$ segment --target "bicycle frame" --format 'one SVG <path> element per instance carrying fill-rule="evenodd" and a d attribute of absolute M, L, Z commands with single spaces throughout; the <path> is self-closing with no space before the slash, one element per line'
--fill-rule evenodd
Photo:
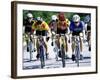
<path fill-rule="evenodd" d="M 39 53 L 40 57 L 41 67 L 43 69 L 45 65 L 45 57 L 43 56 L 45 56 L 44 52 L 45 54 L 44 49 L 44 44 L 42 43 L 43 39 L 42 41 L 43 37 L 44 36 L 40 35 L 37 37 L 37 39 L 39 43 Z"/>
<path fill-rule="evenodd" d="M 24 34 L 26 39 L 27 47 L 27 49 L 29 49 L 30 56 L 30 60 L 28 61 L 32 61 L 32 51 L 33 53 L 32 48 L 32 42 L 33 44 L 32 40 L 31 35 L 29 32 L 28 34 Z"/>
<path fill-rule="evenodd" d="M 79 67 L 79 63 L 80 55 L 80 48 L 79 44 L 80 40 L 80 36 L 74 36 L 75 40 L 75 49 L 76 61 L 78 67 Z"/>
<path fill-rule="evenodd" d="M 61 40 L 60 43 L 61 51 L 62 63 L 62 67 L 63 67 L 67 66 L 65 64 L 65 52 L 64 48 L 65 44 L 65 34 L 60 34 L 61 38 L 60 36 Z"/>

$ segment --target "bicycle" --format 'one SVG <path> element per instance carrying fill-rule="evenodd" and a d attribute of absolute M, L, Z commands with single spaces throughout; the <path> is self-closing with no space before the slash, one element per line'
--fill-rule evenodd
<path fill-rule="evenodd" d="M 37 39 L 38 43 L 38 54 L 40 59 L 41 65 L 42 70 L 43 69 L 45 65 L 45 55 L 44 44 L 44 40 L 42 35 L 38 35 L 38 37 L 33 39 Z"/>
<path fill-rule="evenodd" d="M 79 46 L 80 40 L 80 36 L 74 36 L 75 40 L 75 56 L 76 56 L 75 60 L 77 64 L 78 68 L 79 66 L 80 54 L 80 44 Z"/>
<path fill-rule="evenodd" d="M 24 34 L 24 35 L 26 39 L 27 51 L 28 52 L 30 53 L 30 57 L 29 62 L 33 60 L 32 59 L 33 54 L 32 56 L 33 50 L 33 42 L 31 36 L 31 34 Z"/>
<path fill-rule="evenodd" d="M 39 52 L 41 64 L 41 68 L 44 68 L 45 64 L 45 60 L 44 55 L 45 57 L 44 52 L 44 48 L 43 44 L 44 46 L 43 42 L 42 44 L 43 38 L 44 37 L 40 36 L 38 37 L 40 42 L 39 43 Z"/>
<path fill-rule="evenodd" d="M 88 50 L 91 51 L 91 31 L 89 31 L 91 30 L 87 31 L 87 40 L 89 48 Z"/>
<path fill-rule="evenodd" d="M 65 52 L 64 48 L 65 44 L 65 34 L 60 34 L 61 43 L 60 41 L 60 43 L 61 47 L 60 45 L 61 50 L 60 48 L 61 52 L 62 63 L 62 67 L 63 67 L 67 66 L 65 64 Z"/>
<path fill-rule="evenodd" d="M 65 43 L 65 34 L 60 34 L 56 34 L 57 37 L 59 35 L 60 37 L 60 41 L 61 39 L 60 44 L 60 53 L 59 55 L 57 51 L 56 60 L 57 62 L 58 60 L 58 56 L 61 56 L 62 63 L 62 67 L 63 67 L 67 66 L 65 64 L 65 49 L 64 51 Z M 53 38 L 56 39 L 58 40 L 58 38 Z M 57 50 L 58 50 L 58 49 L 57 48 Z"/>

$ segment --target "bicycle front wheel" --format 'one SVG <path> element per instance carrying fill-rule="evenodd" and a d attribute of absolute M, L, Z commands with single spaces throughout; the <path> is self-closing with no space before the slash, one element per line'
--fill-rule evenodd
<path fill-rule="evenodd" d="M 62 63 L 62 67 L 65 67 L 65 56 L 64 45 L 61 46 L 61 51 Z"/>
<path fill-rule="evenodd" d="M 40 56 L 41 68 L 44 68 L 45 64 L 44 53 L 44 51 L 43 46 L 40 46 L 39 50 L 40 54 L 39 52 Z"/>

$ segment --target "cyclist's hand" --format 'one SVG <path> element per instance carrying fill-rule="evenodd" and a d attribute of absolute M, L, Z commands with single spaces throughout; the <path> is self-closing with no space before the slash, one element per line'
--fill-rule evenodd
<path fill-rule="evenodd" d="M 83 37 L 83 33 L 78 34 L 81 36 L 79 37 Z"/>
<path fill-rule="evenodd" d="M 68 43 L 70 43 L 70 39 L 69 38 Z"/>
<path fill-rule="evenodd" d="M 48 42 L 50 38 L 51 37 L 47 37 L 46 40 Z"/>
<path fill-rule="evenodd" d="M 52 33 L 52 35 L 55 35 L 56 34 L 53 30 Z"/>

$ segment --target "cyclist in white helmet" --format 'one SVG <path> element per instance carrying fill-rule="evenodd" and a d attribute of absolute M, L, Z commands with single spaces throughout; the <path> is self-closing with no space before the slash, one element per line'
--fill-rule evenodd
<path fill-rule="evenodd" d="M 77 35 L 77 36 L 82 36 L 84 24 L 83 23 L 80 19 L 80 16 L 77 14 L 73 15 L 73 16 L 70 26 L 70 30 L 72 34 L 72 60 L 74 61 L 76 57 L 75 58 L 74 49 L 75 40 L 74 36 Z M 83 59 L 82 50 L 82 41 L 81 37 L 80 38 L 80 59 Z"/>
<path fill-rule="evenodd" d="M 88 48 L 89 46 L 88 50 L 91 51 L 91 16 L 90 15 L 86 15 L 84 19 L 85 25 L 85 27 L 86 39 L 88 43 Z"/>
<path fill-rule="evenodd" d="M 56 15 L 52 15 L 51 18 L 51 22 L 50 20 L 49 26 L 51 30 L 52 31 L 56 32 L 57 26 L 57 21 L 58 19 Z"/>
<path fill-rule="evenodd" d="M 25 40 L 28 46 L 29 41 L 30 40 L 28 40 L 30 35 L 32 35 L 32 25 L 35 21 L 35 19 L 33 17 L 32 12 L 31 14 L 30 12 L 26 14 L 26 18 L 23 20 L 23 24 L 24 28 L 23 26 L 24 30 L 23 33 L 24 31 Z M 27 51 L 29 52 L 29 47 L 27 47 Z"/>

